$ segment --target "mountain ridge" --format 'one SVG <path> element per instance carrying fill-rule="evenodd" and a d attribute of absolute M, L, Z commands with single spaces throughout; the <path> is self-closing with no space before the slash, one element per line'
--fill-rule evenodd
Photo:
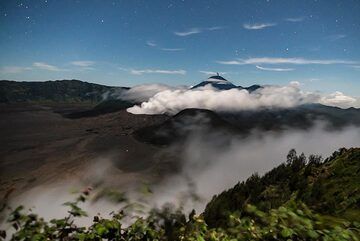
<path fill-rule="evenodd" d="M 127 87 L 119 87 L 107 86 L 73 79 L 71 80 L 38 81 L 20 81 L 0 80 L 0 103 L 39 102 L 37 103 L 46 102 L 54 102 L 77 103 L 81 102 L 98 103 L 103 100 L 103 95 L 108 91 L 127 89 Z"/>

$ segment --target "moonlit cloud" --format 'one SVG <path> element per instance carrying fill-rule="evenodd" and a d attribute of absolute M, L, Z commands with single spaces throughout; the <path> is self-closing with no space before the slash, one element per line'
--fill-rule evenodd
<path fill-rule="evenodd" d="M 146 69 L 140 70 L 132 69 L 131 68 L 130 73 L 135 75 L 150 74 L 172 74 L 185 75 L 186 73 L 186 71 L 184 70 L 170 70 L 150 69 Z"/>
<path fill-rule="evenodd" d="M 71 62 L 72 65 L 80 67 L 89 67 L 94 65 L 96 63 L 93 61 L 75 61 Z"/>
<path fill-rule="evenodd" d="M 42 70 L 53 71 L 57 72 L 58 71 L 63 71 L 63 69 L 61 69 L 56 66 L 52 65 L 42 62 L 34 62 L 33 65 L 34 67 Z"/>
<path fill-rule="evenodd" d="M 292 22 L 301 22 L 306 18 L 302 17 L 297 17 L 295 18 L 286 18 L 285 21 Z"/>
<path fill-rule="evenodd" d="M 259 58 L 237 59 L 236 60 L 226 61 L 217 61 L 217 63 L 227 65 L 237 65 L 258 64 L 294 64 L 298 65 L 315 64 L 323 65 L 338 64 L 356 64 L 360 63 L 358 61 L 354 61 L 337 59 L 316 59 L 294 58 L 279 58 L 265 57 L 261 57 Z"/>
<path fill-rule="evenodd" d="M 262 70 L 266 71 L 270 71 L 283 72 L 292 71 L 295 69 L 291 68 L 275 68 L 263 67 L 256 65 L 256 68 Z"/>
<path fill-rule="evenodd" d="M 5 74 L 13 74 L 20 73 L 25 71 L 32 70 L 32 68 L 30 67 L 11 66 L 5 66 L 0 69 L 0 73 Z"/>
<path fill-rule="evenodd" d="M 258 30 L 274 26 L 277 24 L 275 23 L 256 23 L 254 24 L 243 24 L 243 26 L 245 29 L 252 30 Z"/>

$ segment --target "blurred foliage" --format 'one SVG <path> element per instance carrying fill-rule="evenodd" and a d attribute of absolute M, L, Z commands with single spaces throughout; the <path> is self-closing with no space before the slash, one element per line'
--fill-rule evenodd
<path fill-rule="evenodd" d="M 90 189 L 84 190 L 75 201 L 63 204 L 69 208 L 68 215 L 64 218 L 47 221 L 21 206 L 11 210 L 8 220 L 14 230 L 10 237 L 6 237 L 9 231 L 0 231 L 0 239 L 21 240 L 150 240 L 214 241 L 257 240 L 297 240 L 301 241 L 314 240 L 360 240 L 360 224 L 359 215 L 353 214 L 359 211 L 359 177 L 360 149 L 341 149 L 324 161 L 318 156 L 311 156 L 307 159 L 304 155 L 297 156 L 295 151 L 290 151 L 286 164 L 283 164 L 261 177 L 255 174 L 246 181 L 212 199 L 203 214 L 197 215 L 194 210 L 187 216 L 180 210 L 169 204 L 159 209 L 153 209 L 145 215 L 131 215 L 128 211 L 129 207 L 136 206 L 123 197 L 107 192 L 112 197 L 116 196 L 116 202 L 124 202 L 125 206 L 119 212 L 112 212 L 110 218 L 103 218 L 99 215 L 94 217 L 92 223 L 88 226 L 84 227 L 76 225 L 76 219 L 87 216 L 86 212 L 80 208 L 80 204 L 86 201 L 90 193 Z M 327 211 L 331 204 L 332 209 Z M 222 201 L 223 205 L 218 204 Z"/>

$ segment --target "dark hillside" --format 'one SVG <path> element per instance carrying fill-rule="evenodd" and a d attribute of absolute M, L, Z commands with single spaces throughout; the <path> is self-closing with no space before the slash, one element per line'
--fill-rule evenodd
<path fill-rule="evenodd" d="M 328 158 L 323 162 L 319 156 L 311 156 L 307 159 L 303 154 L 297 156 L 294 150 L 289 152 L 286 163 L 275 168 L 261 177 L 256 174 L 253 175 L 244 182 L 238 183 L 232 188 L 214 197 L 208 204 L 204 213 L 204 220 L 211 226 L 220 226 L 225 225 L 227 216 L 231 213 L 237 211 L 242 211 L 247 204 L 251 204 L 255 205 L 263 211 L 268 211 L 279 207 L 286 204 L 292 200 L 304 203 L 314 210 L 322 214 L 345 218 L 349 220 L 360 220 L 360 148 L 352 148 L 350 149 L 341 149 Z"/>

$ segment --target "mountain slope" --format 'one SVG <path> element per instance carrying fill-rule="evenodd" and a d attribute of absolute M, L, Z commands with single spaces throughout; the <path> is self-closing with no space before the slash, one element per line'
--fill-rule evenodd
<path fill-rule="evenodd" d="M 138 103 L 130 101 L 119 99 L 110 99 L 102 101 L 91 109 L 83 111 L 79 111 L 68 113 L 64 113 L 63 116 L 69 118 L 74 119 L 88 117 L 94 117 L 99 116 L 105 114 L 121 111 L 138 104 Z"/>
<path fill-rule="evenodd" d="M 307 204 L 311 209 L 321 213 L 345 218 L 351 220 L 360 221 L 360 148 L 352 148 L 347 150 L 343 148 L 336 152 L 329 158 L 322 162 L 320 157 L 316 156 L 310 156 L 308 162 L 303 154 L 298 156 L 293 150 L 288 153 L 287 162 L 275 168 L 261 177 L 255 174 L 245 181 L 237 184 L 232 188 L 214 197 L 207 205 L 204 213 L 204 217 L 207 223 L 211 226 L 220 226 L 225 225 L 227 216 L 231 213 L 237 211 L 242 211 L 246 205 L 252 204 L 264 211 L 276 208 L 293 200 Z"/>
<path fill-rule="evenodd" d="M 226 131 L 235 131 L 231 124 L 225 121 L 214 112 L 209 110 L 199 109 L 186 109 L 179 112 L 179 113 L 160 124 L 143 128 L 135 132 L 134 134 L 137 139 L 141 141 L 157 145 L 168 145 L 177 142 L 185 141 L 186 137 L 194 133 L 208 129 L 214 129 Z"/>
<path fill-rule="evenodd" d="M 194 109 L 186 109 L 171 117 L 163 123 L 141 129 L 134 133 L 135 137 L 141 141 L 157 145 L 168 145 L 177 141 L 180 142 L 190 135 L 207 128 L 213 131 L 229 131 L 233 134 L 249 134 L 255 129 L 266 131 L 280 131 L 288 129 L 308 129 L 320 122 L 325 124 L 325 128 L 336 130 L 351 125 L 356 126 L 360 126 L 360 109 L 351 108 L 347 109 L 326 106 L 318 104 L 313 104 L 309 105 L 304 105 L 292 108 L 282 109 L 263 109 L 251 111 L 230 112 L 215 112 L 210 110 Z"/>

